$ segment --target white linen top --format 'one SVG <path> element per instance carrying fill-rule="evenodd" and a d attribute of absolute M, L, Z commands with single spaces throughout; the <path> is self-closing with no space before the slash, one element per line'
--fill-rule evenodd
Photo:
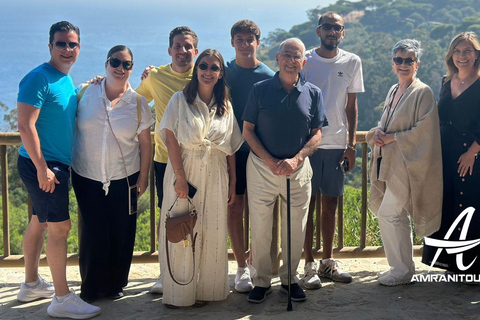
<path fill-rule="evenodd" d="M 115 135 L 123 153 L 126 169 L 128 176 L 140 171 L 140 161 L 139 144 L 136 138 L 140 132 L 150 127 L 154 121 L 148 104 L 145 98 L 141 98 L 142 121 L 138 127 L 137 102 L 137 94 L 128 84 L 128 89 L 118 102 L 112 107 L 110 102 L 105 93 L 105 80 L 100 85 L 89 85 L 78 104 L 75 136 L 72 159 L 72 167 L 75 172 L 83 177 L 102 182 L 107 196 L 111 180 L 119 180 L 125 178 L 125 171 L 120 150 L 108 123 L 107 112 Z M 77 93 L 81 90 L 82 86 L 77 88 Z"/>

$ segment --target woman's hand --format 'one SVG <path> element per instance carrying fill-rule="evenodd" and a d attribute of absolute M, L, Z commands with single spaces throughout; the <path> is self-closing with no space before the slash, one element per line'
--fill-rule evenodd
<path fill-rule="evenodd" d="M 376 129 L 374 137 L 375 145 L 379 147 L 382 147 L 391 143 L 395 141 L 395 135 L 396 134 L 392 133 L 387 134 L 380 129 Z"/>
<path fill-rule="evenodd" d="M 379 147 L 383 147 L 385 144 L 383 140 L 382 139 L 386 134 L 380 129 L 379 128 L 377 129 L 376 130 L 373 138 L 376 146 Z"/>
<path fill-rule="evenodd" d="M 473 172 L 473 168 L 476 158 L 476 154 L 473 152 L 469 150 L 460 156 L 457 162 L 458 163 L 459 163 L 458 171 L 457 171 L 460 175 L 460 177 L 464 177 L 468 172 L 471 176 Z"/>
<path fill-rule="evenodd" d="M 142 195 L 143 195 L 146 190 L 148 186 L 148 177 L 144 178 L 140 176 L 139 177 L 136 184 L 137 184 L 138 195 L 137 195 L 139 199 Z"/>
<path fill-rule="evenodd" d="M 176 193 L 180 199 L 186 199 L 188 195 L 188 184 L 186 178 L 185 179 L 184 175 L 177 175 L 177 179 L 175 183 L 174 189 Z"/>

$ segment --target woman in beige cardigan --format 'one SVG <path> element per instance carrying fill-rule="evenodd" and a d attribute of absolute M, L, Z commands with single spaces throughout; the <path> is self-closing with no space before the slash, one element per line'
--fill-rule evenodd
<path fill-rule="evenodd" d="M 442 188 L 442 165 L 438 113 L 434 95 L 429 87 L 415 77 L 420 64 L 421 47 L 417 40 L 405 39 L 398 42 L 393 48 L 392 68 L 398 79 L 398 83 L 392 86 L 387 95 L 382 116 L 378 126 L 370 130 L 367 135 L 367 140 L 372 150 L 370 169 L 371 186 L 370 201 L 370 209 L 377 215 L 385 251 L 390 268 L 389 272 L 377 279 L 381 285 L 393 286 L 410 283 L 415 269 L 413 260 L 412 235 L 410 217 L 413 217 L 416 235 L 422 237 L 429 235 L 439 228 L 441 220 Z"/>

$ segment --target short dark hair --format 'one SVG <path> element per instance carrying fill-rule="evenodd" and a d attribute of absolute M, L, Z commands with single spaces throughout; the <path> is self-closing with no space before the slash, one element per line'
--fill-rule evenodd
<path fill-rule="evenodd" d="M 78 42 L 80 42 L 80 32 L 78 27 L 66 21 L 59 21 L 61 22 L 54 23 L 51 27 L 49 33 L 49 43 L 53 45 L 54 36 L 56 32 L 69 32 L 73 31 L 77 34 L 78 38 Z"/>
<path fill-rule="evenodd" d="M 187 84 L 183 90 L 186 100 L 188 104 L 192 104 L 196 98 L 199 84 L 198 77 L 198 67 L 203 57 L 207 56 L 214 57 L 219 60 L 220 64 L 221 72 L 223 73 L 223 77 L 220 78 L 214 86 L 213 93 L 217 107 L 216 114 L 222 117 L 224 114 L 229 112 L 229 105 L 230 97 L 229 90 L 226 83 L 225 71 L 225 67 L 224 60 L 220 52 L 214 49 L 206 49 L 200 54 L 196 60 L 194 67 L 192 76 L 192 80 Z"/>
<path fill-rule="evenodd" d="M 261 32 L 259 26 L 254 22 L 250 20 L 245 19 L 237 22 L 232 26 L 231 31 L 231 38 L 233 39 L 236 34 L 241 33 L 251 33 L 255 35 L 256 40 L 260 40 Z"/>
<path fill-rule="evenodd" d="M 198 37 L 196 33 L 193 30 L 186 26 L 180 26 L 182 27 L 177 27 L 172 30 L 169 35 L 169 47 L 172 48 L 173 44 L 173 40 L 176 35 L 189 35 L 193 37 L 194 43 L 193 43 L 195 48 L 199 47 L 198 46 Z"/>
<path fill-rule="evenodd" d="M 131 57 L 131 58 L 133 62 L 133 54 L 131 50 L 131 49 L 124 45 L 117 45 L 113 47 L 112 47 L 107 54 L 107 60 L 114 54 L 117 52 L 127 51 Z"/>
<path fill-rule="evenodd" d="M 318 25 L 321 25 L 323 22 L 323 18 L 329 16 L 327 17 L 332 17 L 336 15 L 342 18 L 343 20 L 343 17 L 339 14 L 333 11 L 330 11 L 325 13 L 321 15 L 320 16 L 318 21 Z"/>

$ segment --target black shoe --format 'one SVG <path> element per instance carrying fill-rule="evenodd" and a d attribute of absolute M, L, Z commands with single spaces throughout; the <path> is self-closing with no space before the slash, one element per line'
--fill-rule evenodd
<path fill-rule="evenodd" d="M 84 294 L 80 293 L 80 297 L 83 301 L 91 304 L 92 303 L 96 301 L 97 300 L 97 296 L 91 296 Z"/>
<path fill-rule="evenodd" d="M 305 293 L 297 283 L 293 283 L 292 285 L 291 283 L 291 297 L 292 301 L 301 302 L 306 300 L 306 295 Z M 288 285 L 283 285 L 282 283 L 280 291 L 284 293 L 288 294 Z"/>
<path fill-rule="evenodd" d="M 119 289 L 121 290 L 112 293 L 108 295 L 108 298 L 114 300 L 120 299 L 120 298 L 124 297 L 124 294 L 122 289 Z"/>
<path fill-rule="evenodd" d="M 255 286 L 250 292 L 248 296 L 247 301 L 253 303 L 259 303 L 263 302 L 266 298 L 266 296 L 272 292 L 271 285 L 267 288 L 258 286 Z"/>

